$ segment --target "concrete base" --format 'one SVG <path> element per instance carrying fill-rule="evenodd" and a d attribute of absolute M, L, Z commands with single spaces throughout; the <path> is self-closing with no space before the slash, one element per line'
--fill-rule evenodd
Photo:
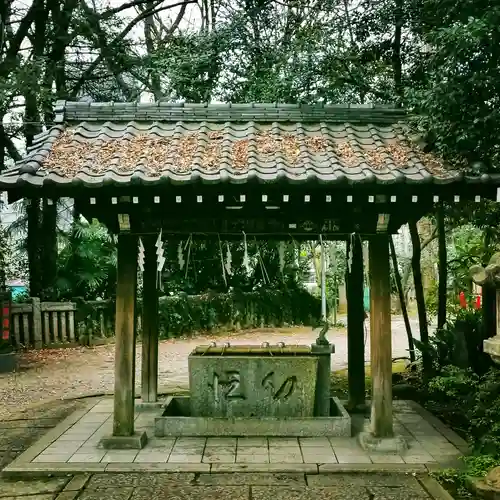
<path fill-rule="evenodd" d="M 189 397 L 172 397 L 167 405 L 163 416 L 155 418 L 155 437 L 203 436 L 232 437 L 319 437 L 323 436 L 332 437 L 351 437 L 351 418 L 337 398 L 330 398 L 330 416 L 326 417 L 235 417 L 231 418 L 219 417 L 201 417 L 191 416 Z"/>
<path fill-rule="evenodd" d="M 138 432 L 131 436 L 107 436 L 100 439 L 99 446 L 105 449 L 114 450 L 139 450 L 145 447 L 148 440 L 147 433 L 144 431 L 141 432 Z"/>
<path fill-rule="evenodd" d="M 389 438 L 379 438 L 374 436 L 369 432 L 363 432 L 358 435 L 358 440 L 361 447 L 366 451 L 380 453 L 389 453 L 400 454 L 408 449 L 408 443 L 400 436 L 396 436 Z"/>

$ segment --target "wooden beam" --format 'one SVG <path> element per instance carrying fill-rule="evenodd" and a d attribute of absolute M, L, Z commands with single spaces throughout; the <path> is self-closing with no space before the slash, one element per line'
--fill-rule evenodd
<path fill-rule="evenodd" d="M 134 400 L 135 378 L 135 314 L 137 271 L 137 236 L 129 234 L 118 235 L 117 266 L 116 316 L 115 325 L 115 379 L 113 436 L 127 437 L 134 435 Z"/>
<path fill-rule="evenodd" d="M 151 403 L 157 401 L 158 369 L 158 299 L 156 279 L 157 275 L 156 242 L 156 235 L 148 235 L 142 238 L 145 253 L 143 283 L 143 303 L 142 326 L 142 370 L 141 391 L 142 401 Z"/>
<path fill-rule="evenodd" d="M 352 410 L 364 408 L 365 402 L 365 365 L 364 304 L 363 254 L 361 236 L 356 234 L 347 242 L 348 253 L 347 257 L 350 262 L 347 267 L 347 277 L 346 281 L 347 289 L 347 308 L 348 376 L 348 387 L 349 391 L 348 408 Z"/>
<path fill-rule="evenodd" d="M 392 338 L 391 334 L 390 287 L 389 246 L 387 233 L 371 237 L 369 244 L 370 294 L 370 330 L 371 352 L 372 394 L 371 419 L 371 430 L 374 437 L 379 438 L 393 437 L 392 394 Z"/>

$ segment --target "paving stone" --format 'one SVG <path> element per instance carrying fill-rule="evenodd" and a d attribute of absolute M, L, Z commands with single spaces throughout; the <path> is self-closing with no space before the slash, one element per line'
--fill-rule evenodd
<path fill-rule="evenodd" d="M 51 494 L 41 494 L 39 495 L 32 495 L 25 497 L 17 497 L 10 496 L 6 497 L 2 497 L 2 500 L 53 500 L 55 495 Z"/>
<path fill-rule="evenodd" d="M 90 490 L 109 488 L 132 487 L 156 487 L 157 485 L 182 484 L 189 484 L 194 481 L 195 475 L 191 473 L 115 473 L 111 474 L 107 473 L 94 474 L 85 488 Z"/>
<path fill-rule="evenodd" d="M 224 453 L 208 453 L 210 454 L 205 454 L 202 459 L 203 464 L 204 463 L 235 463 L 236 459 L 236 455 L 233 453 L 234 454 Z"/>
<path fill-rule="evenodd" d="M 77 496 L 79 496 L 79 491 L 62 491 L 56 498 L 56 500 L 76 500 Z M 29 497 L 28 499 L 25 500 L 29 500 Z"/>
<path fill-rule="evenodd" d="M 348 486 L 350 485 L 357 486 L 395 488 L 404 488 L 408 490 L 421 489 L 419 484 L 415 477 L 400 473 L 325 473 L 323 474 L 311 474 L 306 476 L 307 482 L 310 486 Z"/>
<path fill-rule="evenodd" d="M 123 487 L 118 488 L 95 490 L 84 490 L 78 498 L 81 500 L 129 500 L 131 497 L 133 492 L 133 488 Z"/>
<path fill-rule="evenodd" d="M 329 439 L 325 437 L 311 437 L 309 438 L 299 438 L 299 443 L 302 448 L 306 447 L 317 448 L 324 448 L 331 449 L 331 445 Z"/>
<path fill-rule="evenodd" d="M 452 445 L 448 446 L 440 446 L 428 445 L 424 442 L 423 445 L 424 450 L 433 455 L 460 455 L 460 454 L 459 450 Z"/>
<path fill-rule="evenodd" d="M 160 488 L 151 489 L 147 488 L 136 488 L 130 500 L 191 500 L 197 498 L 205 500 L 248 500 L 249 496 L 249 486 L 243 486 L 210 487 L 196 486 L 182 486 L 175 485 L 169 486 L 164 489 Z"/>
<path fill-rule="evenodd" d="M 82 442 L 86 441 L 91 437 L 91 433 L 83 433 L 79 432 L 81 433 L 64 434 L 59 437 L 56 442 L 57 443 L 64 442 Z"/>
<path fill-rule="evenodd" d="M 399 463 L 405 463 L 403 459 L 400 455 L 380 454 L 371 454 L 373 455 L 369 455 L 372 462 L 372 463 L 376 464 Z"/>
<path fill-rule="evenodd" d="M 331 488 L 325 487 L 294 487 L 256 486 L 252 488 L 252 500 L 315 500 L 319 499 L 324 500 L 352 500 L 354 497 L 357 500 L 367 500 L 370 498 L 366 490 L 361 487 L 352 487 L 344 488 L 336 486 Z"/>
<path fill-rule="evenodd" d="M 84 487 L 90 479 L 90 475 L 88 474 L 78 474 L 73 477 L 64 488 L 64 491 L 78 491 Z"/>
<path fill-rule="evenodd" d="M 298 438 L 286 438 L 274 437 L 270 437 L 269 439 L 268 437 L 269 446 L 282 447 L 298 447 L 299 445 Z"/>
<path fill-rule="evenodd" d="M 202 474 L 197 478 L 197 484 L 202 485 L 218 485 L 222 486 L 227 485 L 305 485 L 305 475 L 301 473 L 240 473 L 236 472 L 234 473 Z"/>
<path fill-rule="evenodd" d="M 309 454 L 303 453 L 303 459 L 304 463 L 308 463 L 329 464 L 338 463 L 337 457 L 333 453 L 329 454 Z"/>
<path fill-rule="evenodd" d="M 237 443 L 237 438 L 229 437 L 209 437 L 206 442 L 206 446 L 209 447 L 214 446 L 221 447 L 219 446 L 228 447 L 236 447 Z"/>
<path fill-rule="evenodd" d="M 237 447 L 264 447 L 268 448 L 269 444 L 268 442 L 268 438 L 262 437 L 243 437 L 241 438 L 237 438 Z"/>
<path fill-rule="evenodd" d="M 68 463 L 99 463 L 104 457 L 107 452 L 103 452 L 89 453 L 76 453 L 72 455 L 68 461 Z"/>
<path fill-rule="evenodd" d="M 353 450 L 351 449 L 334 448 L 334 452 L 336 456 L 339 463 L 372 463 L 370 457 L 360 449 Z"/>
<path fill-rule="evenodd" d="M 0 480 L 0 497 L 2 500 L 6 497 L 13 497 L 25 495 L 35 495 L 56 493 L 62 490 L 69 480 L 69 478 L 65 478 L 59 477 L 59 478 L 25 480 L 18 480 L 14 481 L 8 480 Z"/>
<path fill-rule="evenodd" d="M 61 454 L 48 454 L 42 453 L 33 459 L 33 462 L 40 463 L 40 462 L 51 463 L 64 463 L 68 461 L 71 457 L 73 453 Z"/>
<path fill-rule="evenodd" d="M 206 443 L 206 438 L 190 437 L 184 437 L 180 438 L 177 438 L 175 442 L 175 446 L 187 447 L 200 446 L 204 447 Z"/>
<path fill-rule="evenodd" d="M 265 464 L 269 463 L 269 458 L 268 454 L 253 454 L 237 453 L 236 458 L 236 463 L 246 463 L 261 464 Z"/>
<path fill-rule="evenodd" d="M 201 463 L 202 461 L 202 454 L 174 454 L 174 452 L 172 452 L 168 459 L 168 463 Z"/>
<path fill-rule="evenodd" d="M 221 454 L 219 453 L 226 454 L 234 454 L 236 451 L 236 445 L 232 446 L 211 446 L 207 445 L 204 450 L 204 455 L 209 454 L 214 454 L 212 453 Z"/>
<path fill-rule="evenodd" d="M 405 463 L 410 464 L 419 464 L 419 463 L 423 464 L 431 462 L 435 462 L 435 459 L 429 454 L 425 454 L 421 453 L 417 454 L 413 454 L 409 453 L 411 454 L 403 455 L 403 459 Z"/>
<path fill-rule="evenodd" d="M 137 455 L 134 461 L 136 463 L 155 463 L 159 462 L 162 463 L 167 462 L 168 456 L 169 458 L 169 453 L 167 453 L 160 451 L 141 450 Z"/>
<path fill-rule="evenodd" d="M 234 464 L 211 464 L 211 474 L 227 472 L 235 473 L 236 472 L 244 472 L 248 473 L 252 472 L 257 473 L 263 473 L 267 472 L 278 473 L 301 473 L 318 474 L 318 466 L 315 464 L 307 464 L 303 463 L 293 464 L 273 463 L 267 464 L 250 464 L 236 463 Z M 323 466 L 328 468 L 328 465 Z"/>
<path fill-rule="evenodd" d="M 303 455 L 312 455 L 321 456 L 319 455 L 328 456 L 334 456 L 334 452 L 332 448 L 330 447 L 302 447 L 301 451 Z"/>
<path fill-rule="evenodd" d="M 304 463 L 303 458 L 301 453 L 277 453 L 271 450 L 270 449 L 269 455 L 270 463 L 285 463 L 283 464 L 292 463 Z"/>
<path fill-rule="evenodd" d="M 383 500 L 404 500 L 429 499 L 430 497 L 426 491 L 420 486 L 414 488 L 408 489 L 407 487 L 403 488 L 396 488 L 375 486 L 368 486 L 368 491 L 373 495 L 372 499 Z"/>
<path fill-rule="evenodd" d="M 331 445 L 334 449 L 338 448 L 345 449 L 357 449 L 361 450 L 356 438 L 340 437 L 330 437 L 329 440 Z"/>
<path fill-rule="evenodd" d="M 161 450 L 159 449 L 171 450 L 173 447 L 175 442 L 175 438 L 170 439 L 156 438 L 151 438 L 146 445 L 144 449 L 145 450 L 150 449 Z"/>
<path fill-rule="evenodd" d="M 255 446 L 241 447 L 237 446 L 237 453 L 250 454 L 264 455 L 268 455 L 269 453 L 269 448 L 263 446 L 259 447 Z"/>
<path fill-rule="evenodd" d="M 138 451 L 132 450 L 113 450 L 107 452 L 102 459 L 103 463 L 109 462 L 109 463 L 113 462 L 114 463 L 118 462 L 122 463 L 127 462 L 133 462 L 138 454 Z"/>
<path fill-rule="evenodd" d="M 175 455 L 202 455 L 204 451 L 204 447 L 197 446 L 195 447 L 186 447 L 173 445 L 175 446 L 172 449 L 171 453 Z"/>
<path fill-rule="evenodd" d="M 45 448 L 44 453 L 51 454 L 55 454 L 75 452 L 83 445 L 83 442 L 68 441 L 63 443 L 55 443 Z"/>

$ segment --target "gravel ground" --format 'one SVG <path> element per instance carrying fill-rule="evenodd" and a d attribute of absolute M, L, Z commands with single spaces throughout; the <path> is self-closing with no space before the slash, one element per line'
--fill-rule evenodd
<path fill-rule="evenodd" d="M 21 411 L 34 403 L 50 400 L 76 397 L 93 393 L 109 393 L 113 392 L 114 376 L 114 345 L 106 345 L 93 348 L 69 348 L 26 352 L 21 356 L 19 372 L 11 374 L 0 374 L 0 420 L 14 412 Z M 159 351 L 159 390 L 188 387 L 187 357 L 195 346 L 209 343 L 213 340 L 219 343 L 228 341 L 234 344 L 260 344 L 268 340 L 272 345 L 282 340 L 286 344 L 311 344 L 317 337 L 317 332 L 308 327 L 296 327 L 292 328 L 247 330 L 243 332 L 213 336 L 198 336 L 194 338 L 165 340 L 160 342 Z M 347 367 L 347 337 L 344 328 L 329 331 L 328 338 L 335 346 L 335 353 L 332 357 L 332 369 L 341 369 Z M 393 357 L 405 356 L 407 348 L 406 334 L 401 316 L 392 318 Z M 137 345 L 136 382 L 140 382 L 141 346 Z M 412 321 L 413 334 L 418 337 L 418 322 Z M 369 335 L 366 339 L 366 360 L 369 361 Z M 367 323 L 366 333 L 370 329 Z"/>

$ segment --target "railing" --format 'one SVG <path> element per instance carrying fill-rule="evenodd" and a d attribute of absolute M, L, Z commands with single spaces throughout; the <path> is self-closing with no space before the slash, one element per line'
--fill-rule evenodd
<path fill-rule="evenodd" d="M 15 347 L 40 349 L 46 346 L 64 346 L 73 345 L 77 343 L 90 345 L 102 343 L 114 335 L 114 301 L 107 300 L 85 301 L 76 298 L 74 302 L 42 302 L 37 298 L 32 298 L 28 303 L 11 303 L 11 337 Z M 137 317 L 138 326 L 140 329 L 140 317 Z"/>
<path fill-rule="evenodd" d="M 75 333 L 75 320 L 76 304 L 72 302 L 58 303 L 60 302 L 42 302 L 37 298 L 32 298 L 30 303 L 17 304 L 13 303 L 11 307 L 12 327 L 12 335 L 14 343 L 16 347 L 30 347 L 41 348 L 45 345 L 57 344 L 74 343 L 77 339 Z"/>

